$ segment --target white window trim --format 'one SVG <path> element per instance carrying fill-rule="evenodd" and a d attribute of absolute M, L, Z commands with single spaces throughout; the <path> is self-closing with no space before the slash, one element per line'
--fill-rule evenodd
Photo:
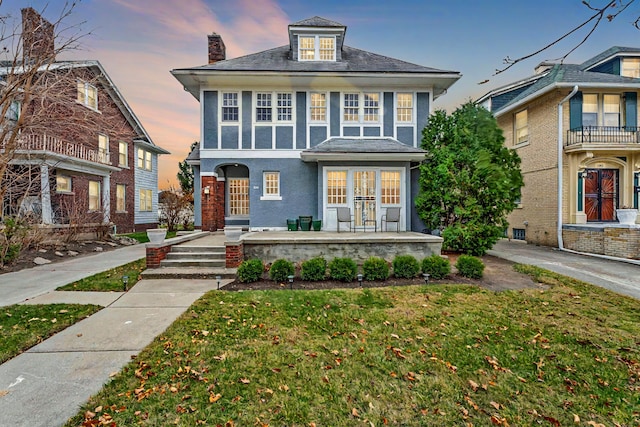
<path fill-rule="evenodd" d="M 621 128 L 625 126 L 625 116 L 624 111 L 625 107 L 623 99 L 623 94 L 619 93 L 610 93 L 600 92 L 596 93 L 592 92 L 588 92 L 583 95 L 596 95 L 596 127 L 606 127 L 609 125 L 605 125 L 605 115 L 609 113 L 605 113 L 605 96 L 611 95 L 612 96 L 618 97 L 619 101 L 618 106 L 618 127 Z M 584 113 L 584 99 L 583 101 L 583 115 Z M 582 118 L 584 127 L 584 115 Z"/>
<path fill-rule="evenodd" d="M 399 125 L 415 125 L 416 121 L 416 96 L 415 92 L 396 92 L 394 95 L 394 122 Z M 412 101 L 411 99 L 412 104 L 411 107 L 412 113 L 412 117 L 410 121 L 402 121 L 398 120 L 398 113 L 399 109 L 398 96 L 400 94 L 407 94 L 411 95 Z"/>
<path fill-rule="evenodd" d="M 337 62 L 337 37 L 334 35 L 305 34 L 304 34 L 298 34 L 298 62 Z M 314 59 L 302 59 L 300 38 L 314 38 Z M 333 59 L 320 59 L 320 38 L 328 38 L 333 39 Z"/>
<path fill-rule="evenodd" d="M 224 125 L 237 125 L 241 122 L 242 116 L 242 95 L 241 91 L 237 90 L 227 90 L 223 91 L 220 91 L 218 97 L 218 120 L 219 124 Z M 238 120 L 233 121 L 231 120 L 223 120 L 223 108 L 225 107 L 223 104 L 224 94 L 236 94 L 237 98 Z"/>
<path fill-rule="evenodd" d="M 358 125 L 367 127 L 370 126 L 382 126 L 384 114 L 383 107 L 384 101 L 382 92 L 374 91 L 362 91 L 358 92 L 354 91 L 341 92 L 341 97 L 340 114 L 341 124 L 349 126 L 350 125 Z M 351 94 L 358 94 L 358 121 L 346 121 L 344 115 L 345 104 L 344 106 L 345 95 Z M 378 94 L 378 117 L 377 121 L 364 121 L 365 116 L 364 109 L 365 111 L 365 94 Z"/>
<path fill-rule="evenodd" d="M 73 193 L 72 178 L 71 176 L 67 175 L 57 175 L 56 178 L 56 193 L 61 194 L 69 194 Z M 64 179 L 68 181 L 69 185 L 68 184 L 69 188 L 68 190 L 60 190 L 58 187 L 57 179 Z"/>
<path fill-rule="evenodd" d="M 99 104 L 98 95 L 98 90 L 97 86 L 91 84 L 85 81 L 81 80 L 77 80 L 77 87 L 80 83 L 84 85 L 84 89 L 83 93 L 84 97 L 83 101 L 79 101 L 76 97 L 76 102 L 96 112 L 100 112 L 98 108 Z M 88 89 L 90 88 L 94 89 L 95 95 L 95 106 L 89 104 Z"/>
<path fill-rule="evenodd" d="M 127 185 L 125 184 L 116 184 L 116 212 L 122 213 L 126 213 L 127 212 L 126 207 L 126 203 L 127 199 L 126 194 L 126 189 Z M 118 188 L 120 187 L 124 187 L 124 191 L 123 198 L 124 209 L 120 210 L 118 210 Z"/>
<path fill-rule="evenodd" d="M 514 122 L 513 123 L 514 126 L 513 131 L 513 147 L 520 147 L 528 145 L 530 140 L 529 118 L 528 109 L 524 109 L 515 113 L 513 117 Z M 517 115 L 526 111 L 527 117 L 526 123 L 527 133 L 527 139 L 523 141 L 518 141 L 517 132 L 519 128 L 517 126 Z"/>
<path fill-rule="evenodd" d="M 128 151 L 129 145 L 127 142 L 123 141 L 119 141 L 118 144 L 118 163 L 120 167 L 127 167 L 129 166 L 128 159 Z M 120 158 L 122 153 L 121 148 L 124 143 L 125 150 L 124 154 L 125 160 L 124 164 L 120 162 Z"/>
<path fill-rule="evenodd" d="M 138 212 L 153 212 L 153 193 L 152 189 L 148 189 L 141 188 L 139 191 L 139 199 Z M 145 206 L 144 210 L 142 205 L 143 199 L 143 194 L 144 192 Z M 148 206 L 148 209 L 145 208 Z"/>
<path fill-rule="evenodd" d="M 329 114 L 330 94 L 329 92 L 319 91 L 312 91 L 307 93 L 308 101 L 307 119 L 308 123 L 319 124 L 327 124 L 329 120 Z M 312 94 L 323 94 L 325 97 L 325 120 L 313 120 L 311 112 L 312 110 Z"/>
<path fill-rule="evenodd" d="M 88 189 L 88 208 L 89 212 L 99 212 L 102 208 L 102 185 L 100 181 L 89 180 Z M 96 183 L 98 191 L 97 198 L 98 207 L 96 209 L 92 209 L 91 206 L 91 183 Z"/>
<path fill-rule="evenodd" d="M 252 105 L 252 110 L 253 124 L 258 126 L 262 125 L 277 124 L 291 124 L 295 123 L 296 115 L 296 99 L 295 92 L 291 91 L 254 91 L 252 95 L 253 100 Z M 257 120 L 257 102 L 258 94 L 271 94 L 271 120 L 267 121 Z M 291 95 L 291 120 L 278 120 L 278 102 L 277 95 L 280 94 L 287 94 Z M 265 108 L 264 106 L 259 108 Z M 229 123 L 228 121 L 223 123 Z"/>
<path fill-rule="evenodd" d="M 278 201 L 282 200 L 281 191 L 281 177 L 279 171 L 263 171 L 263 194 L 260 198 L 260 200 L 271 201 Z M 278 178 L 278 183 L 277 194 L 266 194 L 267 184 L 267 174 L 273 174 L 273 173 L 277 174 Z"/>

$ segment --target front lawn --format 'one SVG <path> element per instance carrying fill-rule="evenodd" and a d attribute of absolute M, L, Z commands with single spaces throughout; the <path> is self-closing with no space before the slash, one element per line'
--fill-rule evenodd
<path fill-rule="evenodd" d="M 637 426 L 640 422 L 640 302 L 544 270 L 518 266 L 550 287 L 546 290 L 492 292 L 474 286 L 450 285 L 319 291 L 279 291 L 209 292 L 84 406 L 68 426 L 111 424 L 117 425 L 306 426 L 415 425 L 436 426 L 528 426 L 603 425 Z"/>
<path fill-rule="evenodd" d="M 138 260 L 80 280 L 60 287 L 55 290 L 60 291 L 87 291 L 110 292 L 124 291 L 123 276 L 127 276 L 128 280 L 127 289 L 131 289 L 140 279 L 140 273 L 146 269 L 146 257 Z M 103 255 L 108 257 L 108 254 Z"/>
<path fill-rule="evenodd" d="M 3 363 L 46 339 L 56 333 L 68 327 L 101 309 L 101 306 L 70 304 L 52 304 L 48 305 L 15 305 L 0 308 L 0 363 Z"/>
<path fill-rule="evenodd" d="M 123 234 L 123 236 L 126 236 L 132 238 L 136 240 L 140 243 L 148 243 L 149 239 L 146 233 L 146 231 L 141 231 L 143 232 L 137 232 L 133 233 Z M 171 232 L 167 232 L 166 239 L 172 238 L 176 236 L 177 232 L 175 231 L 169 231 Z"/>

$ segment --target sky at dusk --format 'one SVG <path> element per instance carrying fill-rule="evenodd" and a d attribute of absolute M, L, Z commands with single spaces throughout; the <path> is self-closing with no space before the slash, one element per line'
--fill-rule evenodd
<path fill-rule="evenodd" d="M 454 0 L 366 1 L 240 0 L 82 0 L 64 22 L 73 31 L 88 35 L 81 40 L 81 48 L 70 52 L 60 59 L 88 59 L 100 61 L 155 143 L 172 153 L 160 157 L 159 183 L 161 190 L 176 184 L 177 164 L 187 156 L 191 143 L 200 139 L 198 101 L 185 91 L 170 73 L 172 69 L 204 65 L 207 61 L 207 35 L 213 32 L 220 34 L 226 45 L 228 59 L 288 44 L 288 24 L 317 15 L 347 25 L 346 45 L 429 67 L 460 72 L 464 76 L 436 101 L 433 106 L 451 111 L 469 99 L 476 99 L 494 88 L 533 74 L 533 68 L 542 61 L 562 57 L 586 36 L 586 28 L 551 49 L 498 75 L 494 75 L 505 57 L 517 58 L 541 48 L 593 14 L 580 0 Z M 640 32 L 631 25 L 640 14 L 640 5 L 634 5 L 611 22 L 603 22 L 588 40 L 566 59 L 567 63 L 579 63 L 614 45 L 640 47 Z M 0 15 L 11 15 L 8 25 L 20 25 L 20 8 L 30 6 L 39 11 L 50 21 L 57 21 L 65 0 L 0 0 Z M 609 1 L 591 0 L 593 6 L 601 6 Z"/>

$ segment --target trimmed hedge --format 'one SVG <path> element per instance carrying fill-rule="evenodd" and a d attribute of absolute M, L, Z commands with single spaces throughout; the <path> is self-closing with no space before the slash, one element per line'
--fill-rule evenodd
<path fill-rule="evenodd" d="M 329 264 L 329 274 L 332 279 L 344 282 L 352 282 L 356 278 L 357 274 L 357 264 L 350 258 L 334 258 Z"/>
<path fill-rule="evenodd" d="M 385 280 L 389 277 L 390 273 L 389 265 L 383 258 L 377 257 L 371 257 L 363 262 L 363 276 L 364 280 L 370 281 L 379 280 Z"/>
<path fill-rule="evenodd" d="M 261 279 L 263 274 L 264 268 L 262 261 L 258 259 L 250 259 L 242 262 L 237 270 L 237 275 L 240 282 L 246 283 L 255 282 Z"/>
<path fill-rule="evenodd" d="M 423 258 L 421 268 L 423 273 L 429 274 L 431 278 L 436 279 L 442 279 L 446 277 L 451 271 L 451 266 L 449 260 L 440 256 L 440 255 L 435 254 L 430 256 Z"/>
<path fill-rule="evenodd" d="M 293 263 L 287 260 L 283 259 L 279 259 L 274 261 L 269 271 L 269 276 L 271 280 L 278 282 L 284 282 L 288 280 L 288 276 L 295 274 L 295 268 Z"/>
<path fill-rule="evenodd" d="M 483 273 L 485 266 L 482 261 L 478 258 L 473 256 L 467 255 L 460 255 L 455 265 L 458 270 L 459 274 L 463 276 L 475 279 L 479 279 L 483 277 Z"/>
<path fill-rule="evenodd" d="M 321 257 L 316 257 L 302 262 L 301 269 L 301 279 L 305 281 L 321 281 L 325 279 L 326 275 L 327 263 L 325 259 Z"/>
<path fill-rule="evenodd" d="M 394 258 L 393 263 L 393 272 L 395 277 L 400 278 L 413 278 L 417 276 L 420 270 L 420 266 L 417 260 L 414 256 L 410 255 L 399 255 Z"/>

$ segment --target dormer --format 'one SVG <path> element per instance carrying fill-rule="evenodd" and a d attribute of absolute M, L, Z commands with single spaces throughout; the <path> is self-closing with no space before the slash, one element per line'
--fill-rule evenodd
<path fill-rule="evenodd" d="M 346 29 L 345 25 L 316 16 L 289 25 L 289 34 L 291 54 L 290 56 L 293 61 L 306 62 L 334 62 L 342 60 L 342 48 Z"/>

